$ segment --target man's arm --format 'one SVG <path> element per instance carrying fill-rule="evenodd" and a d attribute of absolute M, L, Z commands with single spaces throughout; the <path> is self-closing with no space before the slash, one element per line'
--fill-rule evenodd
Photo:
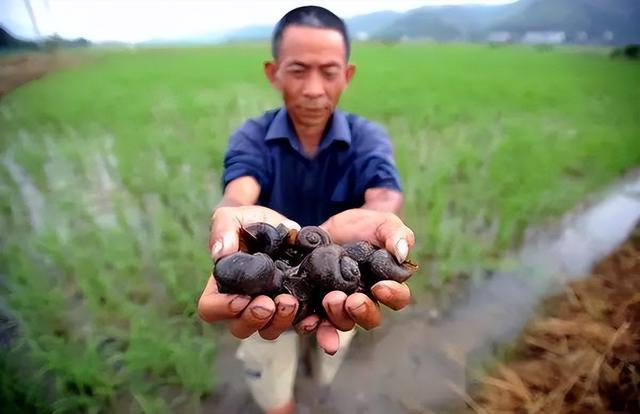
<path fill-rule="evenodd" d="M 371 188 L 365 191 L 365 202 L 362 208 L 364 209 L 388 212 L 398 214 L 401 210 L 403 203 L 403 197 L 402 193 L 396 190 L 387 188 Z"/>
<path fill-rule="evenodd" d="M 250 205 L 254 205 L 258 200 L 261 188 L 259 184 L 255 178 L 251 176 L 242 176 L 229 182 L 225 189 L 223 197 L 219 204 L 216 207 L 216 209 L 223 207 L 234 207 Z"/>

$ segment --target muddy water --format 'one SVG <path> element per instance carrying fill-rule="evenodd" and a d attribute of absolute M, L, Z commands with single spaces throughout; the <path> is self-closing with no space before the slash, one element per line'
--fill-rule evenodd
<path fill-rule="evenodd" d="M 602 196 L 564 217 L 554 230 L 542 229 L 529 232 L 522 249 L 512 255 L 516 266 L 498 273 L 483 281 L 470 282 L 460 297 L 441 318 L 432 319 L 432 306 L 418 303 L 400 312 L 386 314 L 383 326 L 373 331 L 359 333 L 354 340 L 344 363 L 329 390 L 319 390 L 309 378 L 299 375 L 296 391 L 301 413 L 413 413 L 446 412 L 464 404 L 461 396 L 472 382 L 474 369 L 493 355 L 497 345 L 513 338 L 531 314 L 537 302 L 568 279 L 581 276 L 596 262 L 624 241 L 640 218 L 640 174 L 636 173 L 624 180 Z M 205 412 L 259 413 L 252 401 L 241 378 L 241 366 L 233 357 L 237 343 L 227 336 L 220 346 L 215 370 L 219 385 L 217 395 L 207 403 Z"/>

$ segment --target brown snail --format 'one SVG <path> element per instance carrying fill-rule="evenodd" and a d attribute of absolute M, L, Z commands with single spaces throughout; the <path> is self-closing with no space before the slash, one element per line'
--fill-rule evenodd
<path fill-rule="evenodd" d="M 273 297 L 281 293 L 288 293 L 296 297 L 300 305 L 294 323 L 314 312 L 323 314 L 322 299 L 330 291 L 339 290 L 349 294 L 360 291 L 370 295 L 371 286 L 381 280 L 392 280 L 402 283 L 418 270 L 418 266 L 408 261 L 399 264 L 394 256 L 384 249 L 379 248 L 366 241 L 360 241 L 341 246 L 333 243 L 329 234 L 319 227 L 313 226 L 303 227 L 300 231 L 288 230 L 283 226 L 274 227 L 266 223 L 256 223 L 240 229 L 240 251 L 220 259 L 215 264 L 213 273 L 221 293 L 244 294 L 254 296 L 263 294 Z"/>

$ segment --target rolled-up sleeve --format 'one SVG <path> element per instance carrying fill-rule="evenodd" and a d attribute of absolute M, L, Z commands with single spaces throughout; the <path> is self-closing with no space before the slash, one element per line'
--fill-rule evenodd
<path fill-rule="evenodd" d="M 367 189 L 374 188 L 387 188 L 402 191 L 401 181 L 394 157 L 394 153 L 391 141 L 385 129 L 381 126 L 375 123 L 370 122 L 360 131 L 359 144 L 356 154 L 356 160 L 359 192 L 364 193 Z"/>
<path fill-rule="evenodd" d="M 245 176 L 250 176 L 254 177 L 262 188 L 268 187 L 268 157 L 265 149 L 259 139 L 252 138 L 240 129 L 232 135 L 229 141 L 228 147 L 224 156 L 224 170 L 222 180 L 223 189 L 234 179 Z"/>

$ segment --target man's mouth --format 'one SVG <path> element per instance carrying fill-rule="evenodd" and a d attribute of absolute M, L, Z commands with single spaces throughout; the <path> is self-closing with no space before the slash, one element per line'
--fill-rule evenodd
<path fill-rule="evenodd" d="M 322 111 L 326 108 L 323 106 L 317 106 L 315 107 L 305 106 L 301 108 L 303 109 L 301 110 L 311 112 L 317 112 Z"/>

